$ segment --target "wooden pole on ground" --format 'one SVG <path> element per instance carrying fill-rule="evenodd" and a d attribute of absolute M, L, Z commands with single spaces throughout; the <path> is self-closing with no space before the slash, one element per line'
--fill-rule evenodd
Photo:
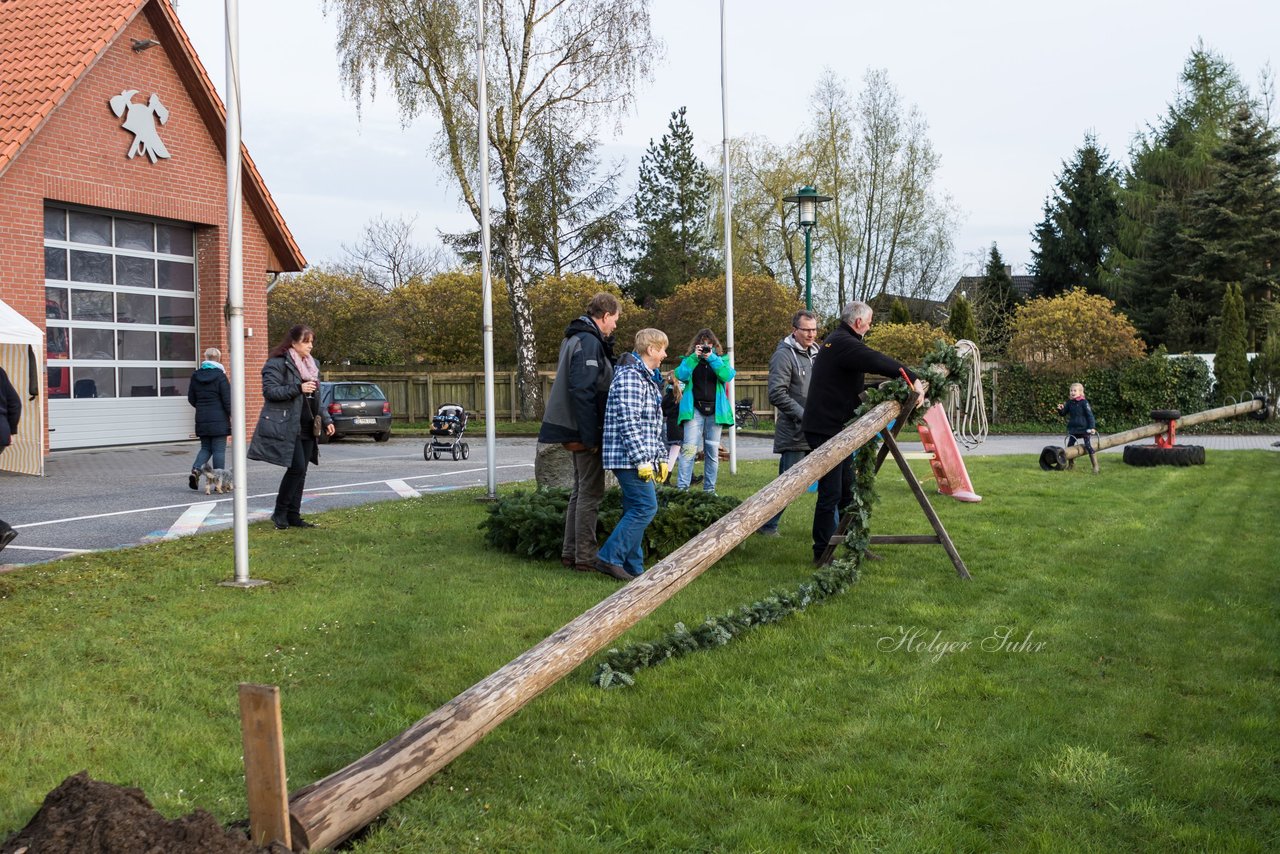
<path fill-rule="evenodd" d="M 827 443 L 634 580 L 508 664 L 437 709 L 388 742 L 344 768 L 292 794 L 289 804 L 295 850 L 304 851 L 335 846 L 366 825 L 389 807 L 403 799 L 501 723 L 676 594 L 788 504 L 803 495 L 808 486 L 871 439 L 902 411 L 897 401 L 880 403 Z"/>
<path fill-rule="evenodd" d="M 250 822 L 250 839 L 254 844 L 264 848 L 275 840 L 290 848 L 291 846 L 280 697 L 279 687 L 241 683 L 239 689 L 244 760 Z"/>

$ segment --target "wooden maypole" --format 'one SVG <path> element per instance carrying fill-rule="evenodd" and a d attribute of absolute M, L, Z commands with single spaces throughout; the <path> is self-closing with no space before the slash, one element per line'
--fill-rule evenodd
<path fill-rule="evenodd" d="M 331 847 L 346 839 L 410 793 L 512 715 L 680 591 L 784 507 L 800 497 L 811 484 L 873 438 L 903 411 L 897 400 L 878 404 L 830 441 L 631 582 L 523 654 L 434 711 L 391 740 L 346 767 L 297 791 L 288 799 L 294 851 Z"/>

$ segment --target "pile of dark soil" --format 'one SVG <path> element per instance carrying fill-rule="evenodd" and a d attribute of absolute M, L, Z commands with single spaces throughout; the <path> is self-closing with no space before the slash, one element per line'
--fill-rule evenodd
<path fill-rule="evenodd" d="M 47 795 L 39 811 L 25 827 L 0 844 L 0 854 L 173 854 L 177 852 L 200 852 L 204 854 L 287 854 L 288 849 L 278 845 L 266 849 L 252 845 L 242 832 L 224 829 L 208 811 L 200 810 L 173 820 L 168 820 L 155 810 L 140 789 L 123 787 L 91 779 L 85 771 L 68 778 Z"/>

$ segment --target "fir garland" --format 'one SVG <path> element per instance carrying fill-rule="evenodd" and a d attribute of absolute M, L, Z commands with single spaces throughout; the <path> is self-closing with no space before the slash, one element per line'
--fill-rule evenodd
<path fill-rule="evenodd" d="M 878 497 L 875 488 L 875 464 L 879 443 L 878 435 L 861 447 L 854 456 L 855 481 L 850 503 L 843 512 L 851 517 L 844 542 L 832 563 L 814 572 L 810 579 L 792 590 L 775 591 L 768 596 L 719 616 L 710 616 L 692 630 L 678 621 L 670 632 L 655 641 L 629 644 L 621 649 L 611 648 L 589 681 L 604 689 L 634 685 L 636 671 L 695 651 L 723 646 L 755 626 L 775 623 L 845 591 L 860 575 L 860 566 L 869 545 L 871 509 Z M 924 359 L 925 366 L 916 373 L 929 384 L 931 398 L 939 398 L 945 385 L 963 383 L 967 378 L 967 367 L 954 348 L 940 340 Z M 892 399 L 904 404 L 916 392 L 900 377 L 866 392 L 865 400 L 853 416 L 855 420 L 880 403 Z M 916 408 L 909 423 L 917 423 L 926 406 Z M 945 366 L 948 372 L 945 377 L 933 365 Z"/>

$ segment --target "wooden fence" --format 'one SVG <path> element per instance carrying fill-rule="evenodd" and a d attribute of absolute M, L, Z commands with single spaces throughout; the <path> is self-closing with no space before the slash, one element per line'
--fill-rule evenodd
<path fill-rule="evenodd" d="M 323 381 L 365 381 L 378 383 L 391 404 L 393 421 L 412 422 L 428 420 L 442 404 L 459 404 L 475 417 L 484 418 L 484 373 L 480 371 L 429 371 L 357 366 L 343 366 L 322 371 Z M 735 401 L 747 398 L 752 399 L 754 412 L 764 417 L 774 417 L 774 409 L 768 402 L 767 369 L 739 369 L 734 382 Z M 494 379 L 494 402 L 499 419 L 519 420 L 516 371 L 496 371 Z M 539 371 L 542 400 L 546 400 L 555 377 L 555 371 Z"/>

